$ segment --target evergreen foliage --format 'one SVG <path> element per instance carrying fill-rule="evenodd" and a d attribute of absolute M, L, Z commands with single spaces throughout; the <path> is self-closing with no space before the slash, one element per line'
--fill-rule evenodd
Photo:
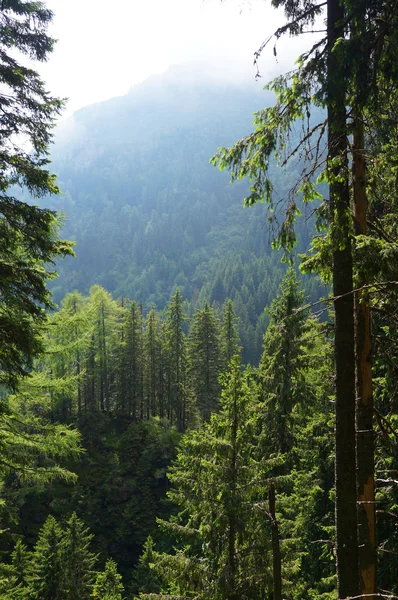
<path fill-rule="evenodd" d="M 74 512 L 67 523 L 67 527 L 62 540 L 62 551 L 64 576 L 65 600 L 82 600 L 89 597 L 93 586 L 95 575 L 94 567 L 98 557 L 90 551 L 90 545 L 93 537 L 83 523 Z"/>
<path fill-rule="evenodd" d="M 121 577 L 118 573 L 116 563 L 110 558 L 106 563 L 104 572 L 98 574 L 95 583 L 93 592 L 91 597 L 100 600 L 123 600 L 124 587 L 121 581 Z"/>
<path fill-rule="evenodd" d="M 204 421 L 209 421 L 211 415 L 217 408 L 220 391 L 219 378 L 222 363 L 221 355 L 220 324 L 213 310 L 207 302 L 203 309 L 197 311 L 194 316 L 189 336 L 189 367 L 193 390 L 195 394 L 199 411 L 201 416 Z"/>
<path fill-rule="evenodd" d="M 45 308 L 52 307 L 51 296 L 46 286 L 47 279 L 54 278 L 55 274 L 50 266 L 57 257 L 73 253 L 70 244 L 57 238 L 57 224 L 55 212 L 25 203 L 20 198 L 22 188 L 26 188 L 32 196 L 37 197 L 58 192 L 54 177 L 47 169 L 48 161 L 47 153 L 55 117 L 59 114 L 62 103 L 48 94 L 37 72 L 23 63 L 26 58 L 41 61 L 46 60 L 52 51 L 54 40 L 46 33 L 53 14 L 40 2 L 25 2 L 21 0 L 3 2 L 0 14 L 0 64 L 2 91 L 0 98 L 1 114 L 0 235 L 0 266 L 1 270 L 0 287 L 0 382 L 15 389 L 21 377 L 28 373 L 32 365 L 32 359 L 43 350 L 41 332 L 46 320 Z"/>
<path fill-rule="evenodd" d="M 35 547 L 31 565 L 30 584 L 32 595 L 35 600 L 62 600 L 65 596 L 62 545 L 62 530 L 54 517 L 50 515 L 46 520 L 39 534 L 39 538 Z"/>

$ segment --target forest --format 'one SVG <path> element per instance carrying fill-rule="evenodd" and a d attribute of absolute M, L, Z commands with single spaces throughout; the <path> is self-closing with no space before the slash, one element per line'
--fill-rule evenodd
<path fill-rule="evenodd" d="M 273 44 L 285 35 L 319 34 L 287 74 L 276 77 L 261 94 L 201 78 L 194 84 L 179 67 L 148 80 L 124 96 L 80 110 L 68 125 L 53 130 L 64 103 L 51 95 L 33 64 L 48 60 L 55 43 L 48 30 L 54 14 L 41 1 L 5 0 L 0 7 L 0 389 L 0 598 L 6 600 L 348 600 L 398 599 L 398 445 L 397 388 L 398 377 L 397 260 L 398 6 L 396 0 L 272 0 L 273 7 L 283 7 L 286 21 L 267 42 Z"/>

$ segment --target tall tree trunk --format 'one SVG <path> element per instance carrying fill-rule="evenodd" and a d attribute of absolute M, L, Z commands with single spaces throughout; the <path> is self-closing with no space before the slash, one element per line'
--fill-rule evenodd
<path fill-rule="evenodd" d="M 376 528 L 375 505 L 374 472 L 374 445 L 371 346 L 371 318 L 370 307 L 364 299 L 362 293 L 358 291 L 355 301 L 356 374 L 356 380 L 357 414 L 356 418 L 357 432 L 357 473 L 359 561 L 361 580 L 361 593 L 369 596 L 371 600 L 376 592 Z M 364 153 L 364 129 L 362 115 L 358 113 L 355 120 L 353 147 L 353 166 L 354 200 L 356 233 L 365 235 L 367 231 L 366 163 Z"/>
<path fill-rule="evenodd" d="M 281 563 L 281 559 L 278 524 L 276 519 L 275 496 L 275 487 L 274 483 L 271 483 L 269 489 L 269 509 L 271 520 L 271 536 L 273 560 L 273 600 L 282 600 L 282 586 Z"/>
<path fill-rule="evenodd" d="M 340 52 L 334 50 L 334 46 L 337 40 L 344 37 L 344 11 L 339 0 L 327 0 L 328 36 L 328 152 L 330 187 L 331 219 L 331 232 L 333 247 L 333 283 L 335 319 L 336 404 L 335 435 L 336 548 L 337 562 L 338 595 L 339 599 L 355 596 L 359 594 L 359 579 L 357 529 L 356 483 L 355 391 L 354 313 L 353 300 L 353 271 L 351 241 L 350 195 L 349 190 L 347 153 L 346 90 L 344 75 L 344 60 Z"/>

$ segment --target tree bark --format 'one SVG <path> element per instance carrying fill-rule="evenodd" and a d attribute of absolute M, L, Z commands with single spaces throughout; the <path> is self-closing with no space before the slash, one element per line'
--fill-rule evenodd
<path fill-rule="evenodd" d="M 356 374 L 356 415 L 357 437 L 357 474 L 359 563 L 361 579 L 361 593 L 366 595 L 373 600 L 372 594 L 376 594 L 376 525 L 374 475 L 374 445 L 372 379 L 371 348 L 371 317 L 370 308 L 362 294 L 358 292 L 355 299 Z M 356 234 L 366 235 L 367 231 L 366 163 L 364 153 L 364 127 L 361 115 L 357 114 L 355 122 L 353 145 L 353 179 L 355 220 Z"/>
<path fill-rule="evenodd" d="M 352 226 L 352 218 L 350 214 L 350 196 L 348 174 L 347 145 L 346 85 L 344 75 L 344 59 L 341 53 L 334 47 L 337 40 L 344 37 L 344 11 L 339 0 L 328 0 L 327 7 L 328 39 L 327 79 L 328 93 L 327 107 L 328 113 L 328 165 L 330 183 L 331 235 L 333 247 L 333 283 L 335 319 L 336 403 L 335 426 L 335 483 L 336 505 L 336 544 L 338 596 L 341 599 L 359 595 L 359 580 L 357 528 L 356 481 L 355 391 L 354 311 L 353 300 L 353 264 L 351 244 Z"/>
<path fill-rule="evenodd" d="M 269 509 L 271 520 L 271 537 L 272 543 L 273 565 L 273 583 L 274 593 L 273 600 L 282 600 L 282 587 L 281 564 L 281 559 L 278 524 L 276 519 L 275 500 L 275 487 L 274 483 L 271 483 L 269 489 Z"/>

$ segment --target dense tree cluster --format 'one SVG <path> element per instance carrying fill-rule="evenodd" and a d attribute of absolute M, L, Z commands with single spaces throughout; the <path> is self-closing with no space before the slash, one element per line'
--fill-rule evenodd
<path fill-rule="evenodd" d="M 52 306 L 46 280 L 55 274 L 48 267 L 58 256 L 72 253 L 70 244 L 58 240 L 55 213 L 20 200 L 21 185 L 35 198 L 58 190 L 46 167 L 51 125 L 62 103 L 47 94 L 37 73 L 14 58 L 13 47 L 32 59 L 45 60 L 54 43 L 45 31 L 52 16 L 42 2 L 3 1 L 0 11 L 1 147 L 0 194 L 1 262 L 0 305 L 0 434 L 1 538 L 0 593 L 4 599 L 47 600 L 123 599 L 218 600 L 316 600 L 397 597 L 397 419 L 396 216 L 397 42 L 396 2 L 333 0 L 324 2 L 276 0 L 272 4 L 284 7 L 287 21 L 274 35 L 308 33 L 325 7 L 325 35 L 300 57 L 296 70 L 272 82 L 277 104 L 256 114 L 256 131 L 227 149 L 221 149 L 212 161 L 232 170 L 232 179 L 251 178 L 247 205 L 263 200 L 272 206 L 270 222 L 277 232 L 275 244 L 290 253 L 296 240 L 294 225 L 304 203 L 315 199 L 316 224 L 321 232 L 302 259 L 303 271 L 316 272 L 333 287 L 334 328 L 303 310 L 304 294 L 293 269 L 272 275 L 273 260 L 255 258 L 257 212 L 252 212 L 248 242 L 238 260 L 235 246 L 241 230 L 235 227 L 229 196 L 195 188 L 189 195 L 195 206 L 186 224 L 176 218 L 184 250 L 192 259 L 177 267 L 178 247 L 158 228 L 171 220 L 164 210 L 171 198 L 182 208 L 188 198 L 182 182 L 159 195 L 151 185 L 160 177 L 156 162 L 144 186 L 135 171 L 136 197 L 152 210 L 150 219 L 140 217 L 137 206 L 123 203 L 125 189 L 115 183 L 116 215 L 131 225 L 122 243 L 116 271 L 100 256 L 100 271 L 120 291 L 120 266 L 133 251 L 129 285 L 138 301 L 116 300 L 103 288 L 95 284 L 87 297 L 76 291 L 65 296 L 59 311 L 49 318 L 44 310 Z M 281 184 L 287 200 L 284 214 L 275 215 L 274 182 L 281 174 L 269 166 L 273 154 L 286 166 L 298 155 L 301 171 L 292 167 L 293 185 Z M 202 241 L 224 233 L 224 243 L 212 261 Z M 105 191 L 99 219 L 115 230 Z M 210 228 L 210 206 L 218 204 L 218 217 L 226 211 L 227 219 Z M 98 187 L 109 174 L 97 160 L 92 173 Z M 264 344 L 259 366 L 241 364 L 257 354 L 260 338 Z M 145 309 L 142 296 L 159 302 L 163 312 Z M 330 191 L 325 199 L 313 182 L 316 176 Z M 208 206 L 209 216 L 195 227 L 195 215 Z M 290 136 L 297 119 L 303 123 L 301 138 Z M 168 135 L 157 114 L 156 134 Z M 178 280 L 191 299 L 188 303 L 176 287 Z M 166 289 L 176 289 L 167 306 Z M 269 292 L 281 281 L 279 296 Z M 81 180 L 78 194 L 88 195 Z M 145 263 L 145 278 L 137 274 Z"/>

